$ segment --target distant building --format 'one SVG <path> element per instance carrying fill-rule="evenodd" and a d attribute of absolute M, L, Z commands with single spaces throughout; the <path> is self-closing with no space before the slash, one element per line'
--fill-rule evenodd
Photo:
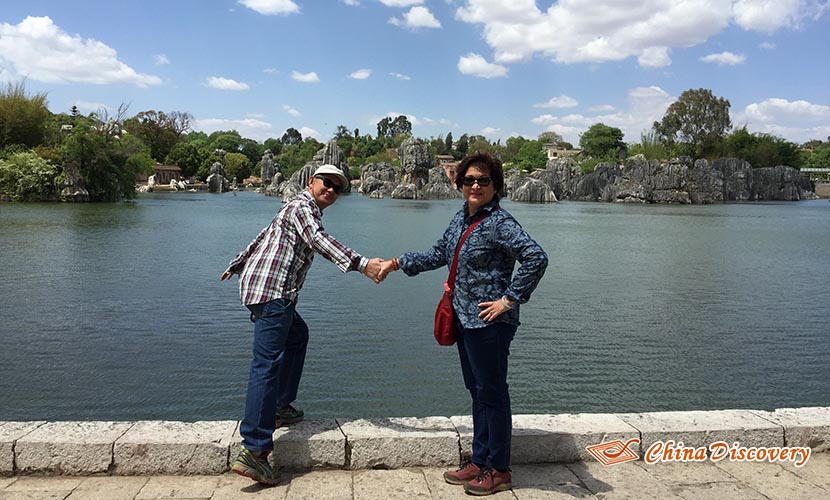
<path fill-rule="evenodd" d="M 566 149 L 556 145 L 548 143 L 543 145 L 547 155 L 548 161 L 557 159 L 561 158 L 572 157 L 580 153 L 582 150 L 574 149 Z"/>
<path fill-rule="evenodd" d="M 155 180 L 157 184 L 169 184 L 171 180 L 179 181 L 181 177 L 181 168 L 174 165 L 157 165 L 154 166 Z"/>
<path fill-rule="evenodd" d="M 455 160 L 453 156 L 449 155 L 436 155 L 437 166 L 443 168 L 446 174 L 449 179 L 451 184 L 455 183 L 456 168 L 459 162 Z"/>

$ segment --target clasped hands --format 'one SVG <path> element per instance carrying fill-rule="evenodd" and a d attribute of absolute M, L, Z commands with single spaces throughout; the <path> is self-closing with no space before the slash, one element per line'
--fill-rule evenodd
<path fill-rule="evenodd" d="M 389 273 L 397 270 L 395 263 L 396 259 L 384 260 L 380 258 L 374 258 L 369 260 L 369 262 L 363 272 L 364 275 L 378 284 L 385 280 Z"/>

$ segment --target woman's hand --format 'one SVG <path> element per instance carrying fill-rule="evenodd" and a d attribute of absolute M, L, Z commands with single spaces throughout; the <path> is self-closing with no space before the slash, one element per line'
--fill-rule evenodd
<path fill-rule="evenodd" d="M 503 296 L 501 299 L 490 302 L 483 302 L 478 304 L 478 307 L 482 308 L 482 310 L 478 316 L 486 322 L 490 322 L 508 310 L 512 309 L 515 302 Z"/>

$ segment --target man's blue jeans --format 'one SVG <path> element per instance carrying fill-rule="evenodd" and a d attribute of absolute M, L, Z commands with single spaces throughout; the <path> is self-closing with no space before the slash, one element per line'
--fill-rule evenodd
<path fill-rule="evenodd" d="M 273 449 L 272 437 L 276 427 L 276 410 L 288 405 L 296 399 L 309 337 L 307 325 L 295 310 L 295 304 L 288 299 L 277 299 L 265 303 L 248 306 L 254 318 L 253 358 L 251 362 L 247 392 L 245 414 L 240 426 L 243 447 L 255 452 L 269 451 Z"/>
<path fill-rule="evenodd" d="M 510 462 L 512 427 L 512 416 L 507 379 L 509 348 L 518 326 L 504 323 L 494 323 L 483 328 L 465 329 L 457 322 L 459 334 L 457 340 L 464 382 L 472 397 L 473 438 L 471 459 L 474 463 L 501 470 L 508 469 Z"/>

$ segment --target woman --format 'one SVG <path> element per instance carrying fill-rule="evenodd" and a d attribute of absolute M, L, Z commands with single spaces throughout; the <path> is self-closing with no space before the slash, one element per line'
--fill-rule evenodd
<path fill-rule="evenodd" d="M 499 204 L 498 192 L 503 189 L 504 177 L 501 162 L 485 152 L 466 157 L 457 168 L 455 184 L 462 192 L 465 199 L 464 207 L 454 216 L 442 237 L 431 249 L 420 253 L 408 252 L 383 264 L 380 276 L 382 280 L 389 272 L 401 269 L 409 276 L 451 265 L 461 236 L 473 223 L 480 221 L 469 234 L 459 252 L 453 298 L 458 330 L 457 342 L 464 382 L 472 397 L 473 437 L 471 458 L 457 470 L 444 472 L 447 483 L 463 485 L 468 493 L 486 495 L 511 488 L 510 461 L 512 418 L 507 380 L 507 364 L 510 344 L 519 324 L 519 304 L 526 302 L 544 274 L 548 261 L 546 253 Z M 513 270 L 516 260 L 522 264 L 514 275 Z"/>

